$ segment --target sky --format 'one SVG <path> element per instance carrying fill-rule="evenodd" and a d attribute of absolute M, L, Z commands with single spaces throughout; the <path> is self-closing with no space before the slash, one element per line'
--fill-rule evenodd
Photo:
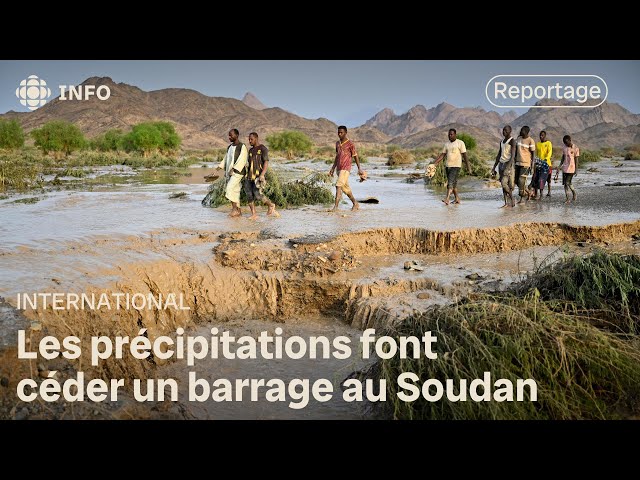
<path fill-rule="evenodd" d="M 249 90 L 268 106 L 277 106 L 306 118 L 325 117 L 339 124 L 357 127 L 383 108 L 387 107 L 400 114 L 418 104 L 431 108 L 444 101 L 458 107 L 478 107 L 504 112 L 489 103 L 485 95 L 486 82 L 497 74 L 579 74 L 598 75 L 606 81 L 609 91 L 607 101 L 619 103 L 633 113 L 640 113 L 640 61 L 591 61 L 555 60 L 551 61 L 463 60 L 417 60 L 413 61 L 375 60 L 285 60 L 193 61 L 97 60 L 31 61 L 0 60 L 0 114 L 10 110 L 28 111 L 16 98 L 15 91 L 21 80 L 33 74 L 47 81 L 55 97 L 58 93 L 57 85 L 75 85 L 92 76 L 109 76 L 117 83 L 124 82 L 147 91 L 168 88 L 189 88 L 210 96 L 241 98 Z M 520 115 L 527 110 L 516 110 Z"/>

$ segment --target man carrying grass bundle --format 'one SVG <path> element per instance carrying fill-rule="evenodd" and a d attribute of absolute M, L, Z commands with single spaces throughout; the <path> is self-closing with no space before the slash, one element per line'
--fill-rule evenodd
<path fill-rule="evenodd" d="M 252 148 L 249 150 L 248 163 L 248 171 L 244 183 L 244 188 L 251 213 L 250 220 L 258 219 L 255 208 L 255 200 L 261 201 L 268 206 L 267 216 L 280 217 L 279 213 L 275 209 L 276 205 L 265 196 L 262 191 L 266 183 L 265 177 L 268 167 L 269 160 L 267 147 L 259 143 L 258 133 L 252 131 L 249 135 L 249 142 Z"/>

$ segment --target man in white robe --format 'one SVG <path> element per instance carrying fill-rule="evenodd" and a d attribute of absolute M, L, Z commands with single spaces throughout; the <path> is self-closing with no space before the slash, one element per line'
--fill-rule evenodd
<path fill-rule="evenodd" d="M 248 152 L 247 148 L 243 143 L 239 142 L 239 132 L 236 128 L 229 130 L 229 139 L 231 143 L 228 148 L 226 154 L 218 167 L 224 170 L 226 182 L 225 197 L 231 201 L 232 205 L 231 218 L 243 215 L 240 208 L 240 194 L 244 177 L 245 177 L 248 157 Z"/>

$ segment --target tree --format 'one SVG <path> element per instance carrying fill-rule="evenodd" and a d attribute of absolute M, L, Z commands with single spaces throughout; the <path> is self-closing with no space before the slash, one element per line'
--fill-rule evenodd
<path fill-rule="evenodd" d="M 289 160 L 295 156 L 295 155 L 300 156 L 310 151 L 313 144 L 310 138 L 304 133 L 296 131 L 284 131 L 267 136 L 266 141 L 273 150 L 284 152 Z"/>
<path fill-rule="evenodd" d="M 118 147 L 126 151 L 141 151 L 146 158 L 151 153 L 158 150 L 164 153 L 169 153 L 177 150 L 181 142 L 181 138 L 176 132 L 173 124 L 166 122 L 145 122 L 133 126 L 132 131 L 117 140 Z"/>
<path fill-rule="evenodd" d="M 162 145 L 162 135 L 159 129 L 152 123 L 148 122 L 149 123 L 141 123 L 133 126 L 132 130 L 128 135 L 130 136 L 133 149 L 142 152 L 144 157 L 146 157 L 151 153 L 159 149 Z"/>
<path fill-rule="evenodd" d="M 0 119 L 0 149 L 14 149 L 21 148 L 24 144 L 25 136 L 21 126 L 16 120 L 4 120 Z"/>
<path fill-rule="evenodd" d="M 464 142 L 467 150 L 472 150 L 476 148 L 477 143 L 474 137 L 466 133 L 460 133 L 456 135 L 457 139 L 458 139 Z"/>
<path fill-rule="evenodd" d="M 113 151 L 118 150 L 123 133 L 120 129 L 111 129 L 106 132 L 102 135 L 98 136 L 94 138 L 93 143 L 96 149 L 102 151 Z"/>
<path fill-rule="evenodd" d="M 152 122 L 160 132 L 162 137 L 162 143 L 160 148 L 163 153 L 167 153 L 172 152 L 177 150 L 181 143 L 181 138 L 176 132 L 173 124 L 168 122 Z"/>
<path fill-rule="evenodd" d="M 49 121 L 39 129 L 35 129 L 30 133 L 35 140 L 35 146 L 41 148 L 45 154 L 50 152 L 61 153 L 68 155 L 72 152 L 81 148 L 85 143 L 84 136 L 78 127 L 66 121 Z"/>

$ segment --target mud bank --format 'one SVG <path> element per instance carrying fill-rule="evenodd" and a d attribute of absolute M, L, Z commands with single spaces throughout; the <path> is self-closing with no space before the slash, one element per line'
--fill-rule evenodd
<path fill-rule="evenodd" d="M 89 256 L 94 270 L 47 285 L 37 291 L 66 291 L 90 293 L 134 293 L 183 296 L 190 310 L 97 310 L 27 310 L 19 317 L 34 339 L 46 334 L 61 337 L 72 334 L 84 339 L 96 335 L 137 335 L 142 328 L 151 340 L 161 335 L 173 335 L 179 326 L 193 332 L 216 325 L 238 329 L 245 325 L 260 325 L 269 330 L 280 324 L 287 331 L 305 334 L 324 322 L 333 325 L 328 331 L 355 334 L 365 328 L 382 328 L 398 324 L 406 317 L 434 305 L 443 305 L 473 295 L 475 291 L 501 289 L 509 277 L 535 268 L 537 259 L 562 254 L 558 247 L 565 245 L 574 253 L 601 246 L 640 249 L 633 239 L 640 237 L 640 221 L 601 227 L 572 226 L 558 223 L 538 223 L 440 232 L 415 228 L 385 228 L 332 236 L 277 238 L 265 231 L 215 234 L 211 232 L 170 232 L 163 237 L 133 237 L 123 242 L 104 239 L 99 245 L 69 246 L 66 255 Z M 83 370 L 90 376 L 105 378 L 152 378 L 187 370 L 179 362 L 168 364 L 152 356 L 147 360 L 106 360 L 99 368 Z M 140 418 L 164 416 L 168 418 L 211 418 L 212 410 L 207 406 L 192 412 L 183 404 L 146 407 L 125 400 L 123 404 L 73 414 L 103 418 Z M 41 372 L 55 369 L 68 376 L 90 363 L 84 356 L 78 364 L 25 364 L 18 370 L 15 361 L 3 363 L 1 392 L 10 402 L 18 377 L 41 378 Z M 244 418 L 289 418 L 286 412 L 255 411 Z M 324 365 L 323 375 L 348 376 L 341 366 Z M 231 364 L 225 366 L 230 376 L 248 373 L 247 366 Z M 2 414 L 11 418 L 25 416 L 21 406 L 15 404 Z M 112 266 L 98 268 L 93 256 L 112 258 Z M 44 416 L 48 418 L 70 417 L 66 407 Z M 6 321 L 9 304 L 1 313 L 4 329 L 17 329 Z M 278 368 L 289 375 L 297 366 L 282 363 Z M 405 270 L 404 263 L 412 260 L 421 270 Z M 361 415 L 340 405 L 341 415 Z M 15 357 L 15 351 L 8 344 L 3 351 Z M 331 418 L 331 409 L 314 418 Z M 230 409 L 226 419 L 239 415 L 237 410 Z M 261 372 L 269 368 L 267 364 L 253 366 Z"/>

